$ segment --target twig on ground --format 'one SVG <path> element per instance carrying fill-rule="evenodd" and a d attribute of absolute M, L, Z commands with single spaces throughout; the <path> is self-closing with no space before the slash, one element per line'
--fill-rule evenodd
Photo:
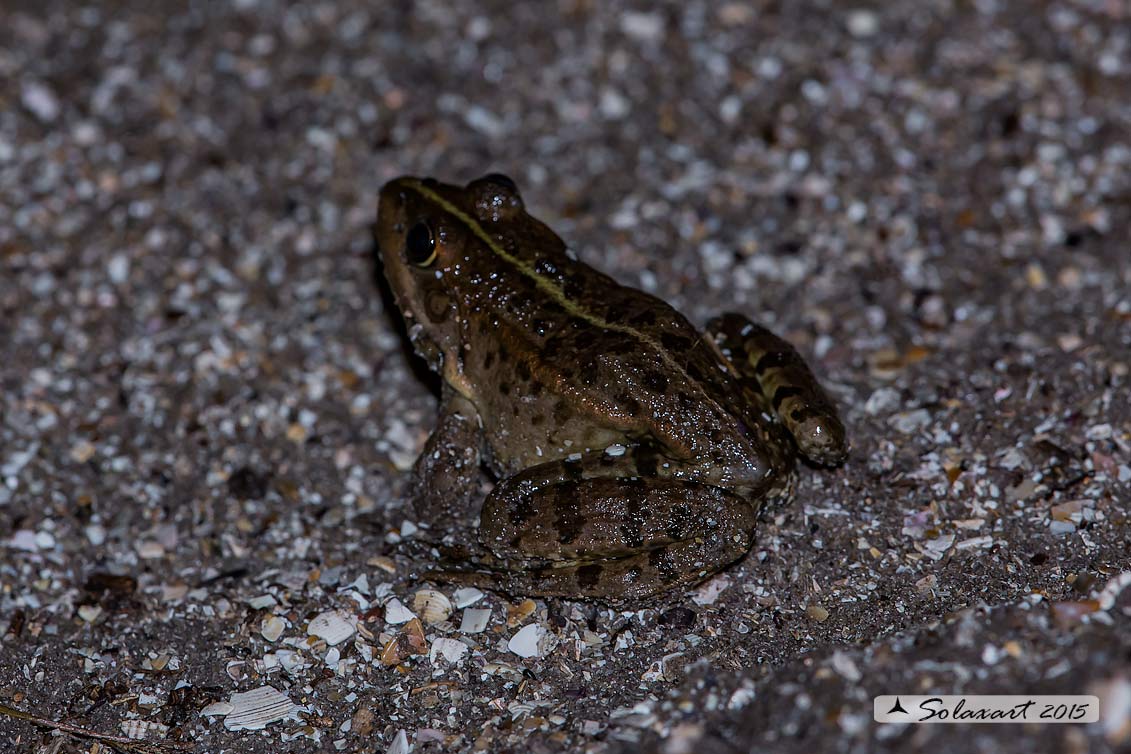
<path fill-rule="evenodd" d="M 186 751 L 192 749 L 194 745 L 188 742 L 168 741 L 155 742 L 133 739 L 123 736 L 102 733 L 71 724 L 48 719 L 17 709 L 0 704 L 0 714 L 30 722 L 35 725 L 60 731 L 73 736 L 92 739 L 129 752 L 138 752 L 142 754 L 163 754 L 168 751 Z"/>

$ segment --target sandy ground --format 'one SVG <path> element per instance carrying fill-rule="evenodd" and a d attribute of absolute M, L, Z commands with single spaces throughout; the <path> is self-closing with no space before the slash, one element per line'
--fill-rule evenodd
<path fill-rule="evenodd" d="M 1129 570 L 1131 475 L 1131 10 L 1119 0 L 1059 2 L 728 3 L 686 2 L 618 9 L 607 3 L 242 2 L 229 3 L 4 2 L 0 24 L 0 704 L 104 734 L 148 733 L 150 746 L 180 742 L 197 752 L 659 751 L 1110 751 L 1131 747 L 1131 594 L 1118 575 Z M 843 470 L 803 470 L 795 501 L 765 514 L 752 555 L 702 588 L 639 611 L 455 592 L 420 580 L 435 555 L 423 538 L 439 522 L 413 521 L 405 474 L 433 424 L 437 399 L 406 350 L 396 313 L 380 293 L 370 228 L 381 183 L 403 172 L 464 181 L 495 169 L 515 177 L 531 210 L 555 227 L 586 262 L 667 299 L 700 324 L 721 308 L 741 310 L 796 342 L 841 404 L 855 450 Z M 1103 721 L 1091 726 L 877 726 L 870 717 L 873 694 L 958 693 L 1097 693 Z M 0 717 L 0 750 L 15 752 L 93 751 L 94 743 Z M 275 703 L 257 719 L 239 693 L 267 687 Z"/>

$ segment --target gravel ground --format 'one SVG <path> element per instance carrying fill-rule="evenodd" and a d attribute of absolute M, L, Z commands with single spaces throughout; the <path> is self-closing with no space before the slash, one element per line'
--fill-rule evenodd
<path fill-rule="evenodd" d="M 0 19 L 0 704 L 105 734 L 141 733 L 200 752 L 657 751 L 1111 751 L 1131 748 L 1131 606 L 1128 503 L 1131 498 L 1131 10 L 1120 0 L 1016 3 L 905 0 L 869 7 L 809 2 L 687 2 L 617 8 L 607 3 L 280 2 L 95 4 L 8 0 Z M 560 600 L 516 602 L 421 581 L 434 556 L 406 498 L 408 470 L 432 425 L 437 402 L 378 283 L 370 232 L 379 186 L 402 172 L 464 181 L 494 169 L 514 176 L 531 208 L 598 268 L 667 299 L 700 324 L 721 308 L 740 310 L 790 338 L 811 358 L 842 407 L 855 450 L 843 470 L 804 470 L 795 501 L 765 514 L 751 557 L 695 591 L 634 612 Z M 895 693 L 1098 693 L 1103 721 L 1091 726 L 876 726 L 870 717 L 872 695 Z M 0 749 L 16 752 L 94 751 L 92 743 L 0 716 Z M 265 688 L 275 703 L 257 719 L 239 693 Z"/>

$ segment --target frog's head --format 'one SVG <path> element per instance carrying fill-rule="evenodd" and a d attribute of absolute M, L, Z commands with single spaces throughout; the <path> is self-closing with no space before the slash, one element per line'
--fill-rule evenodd
<path fill-rule="evenodd" d="M 483 261 L 492 257 L 492 247 L 510 222 L 522 222 L 525 217 L 523 202 L 513 181 L 502 175 L 491 173 L 462 187 L 414 177 L 401 177 L 387 183 L 380 192 L 376 237 L 384 269 L 415 346 L 435 370 L 443 362 L 452 363 L 460 348 L 459 306 L 476 297 L 475 289 L 490 286 L 488 267 Z"/>

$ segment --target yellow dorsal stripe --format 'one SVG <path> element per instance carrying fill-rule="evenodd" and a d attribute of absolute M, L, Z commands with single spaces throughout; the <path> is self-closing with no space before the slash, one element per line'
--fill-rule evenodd
<path fill-rule="evenodd" d="M 675 363 L 665 349 L 649 336 L 633 328 L 609 322 L 579 306 L 570 300 L 559 286 L 551 280 L 537 273 L 530 264 L 508 252 L 487 233 L 476 219 L 468 215 L 434 191 L 414 179 L 410 184 L 412 189 L 457 219 L 463 224 L 496 255 L 519 270 L 524 275 L 532 279 L 537 287 L 545 292 L 567 312 L 601 328 L 630 334 L 657 350 L 668 363 L 683 371 L 682 367 Z"/>

